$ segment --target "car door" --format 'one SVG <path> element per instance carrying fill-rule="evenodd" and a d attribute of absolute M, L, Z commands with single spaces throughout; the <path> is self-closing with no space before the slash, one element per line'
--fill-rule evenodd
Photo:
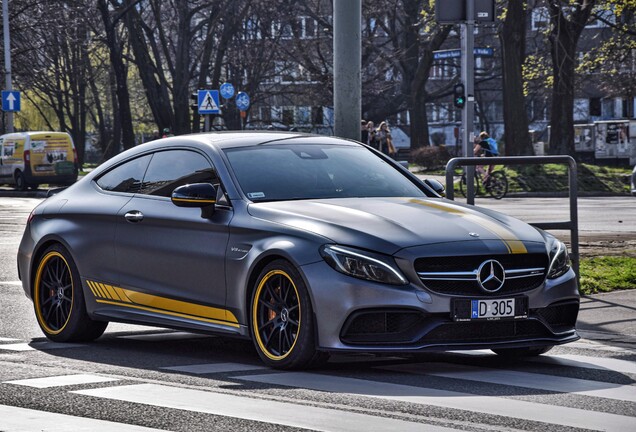
<path fill-rule="evenodd" d="M 187 149 L 158 151 L 154 154 L 144 177 L 142 189 L 119 211 L 115 237 L 116 245 L 117 265 L 120 272 L 120 283 L 123 288 L 144 294 L 146 302 L 154 301 L 164 305 L 168 312 L 176 305 L 191 311 L 193 304 L 223 308 L 225 304 L 225 252 L 229 235 L 229 223 L 233 213 L 229 207 L 217 209 L 211 218 L 203 218 L 200 208 L 184 208 L 175 206 L 169 197 L 175 188 L 184 184 L 207 182 L 218 185 L 218 179 L 212 165 L 203 154 Z"/>

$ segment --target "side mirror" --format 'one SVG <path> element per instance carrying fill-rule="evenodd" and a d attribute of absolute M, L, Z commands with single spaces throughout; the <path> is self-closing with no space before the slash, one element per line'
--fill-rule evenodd
<path fill-rule="evenodd" d="M 193 208 L 202 208 L 202 217 L 207 218 L 213 213 L 217 193 L 215 187 L 209 183 L 194 183 L 177 187 L 173 192 L 171 196 L 171 200 L 174 205 L 178 207 Z"/>
<path fill-rule="evenodd" d="M 426 179 L 425 178 L 424 183 L 432 189 L 438 194 L 443 197 L 445 197 L 446 196 L 445 191 L 445 187 L 438 181 L 434 179 Z"/>

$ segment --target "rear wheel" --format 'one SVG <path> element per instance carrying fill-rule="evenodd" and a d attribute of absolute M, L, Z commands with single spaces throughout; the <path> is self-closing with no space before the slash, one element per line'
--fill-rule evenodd
<path fill-rule="evenodd" d="M 325 357 L 315 349 L 315 332 L 312 307 L 307 288 L 298 272 L 289 262 L 282 260 L 276 260 L 266 266 L 258 277 L 251 301 L 251 331 L 253 342 L 260 357 L 268 366 L 283 369 L 296 369 L 305 368 L 315 364 Z"/>
<path fill-rule="evenodd" d="M 524 357 L 534 357 L 543 354 L 547 352 L 553 348 L 553 346 L 549 345 L 547 346 L 536 347 L 514 348 L 509 348 L 493 349 L 492 351 L 499 355 L 503 357 L 515 358 Z"/>
<path fill-rule="evenodd" d="M 89 341 L 97 338 L 102 335 L 107 326 L 108 322 L 94 321 L 88 317 L 80 280 L 79 274 L 74 262 L 68 251 L 60 245 L 53 245 L 44 252 L 38 263 L 34 281 L 33 298 L 35 312 L 38 323 L 46 337 L 57 342 Z"/>
<path fill-rule="evenodd" d="M 486 183 L 486 188 L 488 192 L 493 198 L 498 199 L 502 199 L 507 194 L 508 188 L 508 182 L 505 173 L 502 171 L 493 171 L 490 175 Z"/>

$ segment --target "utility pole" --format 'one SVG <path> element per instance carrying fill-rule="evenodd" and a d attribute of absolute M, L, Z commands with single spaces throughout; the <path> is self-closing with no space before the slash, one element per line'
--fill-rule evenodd
<path fill-rule="evenodd" d="M 5 90 L 12 90 L 11 65 L 10 40 L 8 4 L 9 0 L 2 0 L 3 6 L 3 24 L 4 44 L 5 66 Z M 7 132 L 10 133 L 14 132 L 14 123 L 13 112 L 10 111 L 6 113 L 7 115 Z"/>
<path fill-rule="evenodd" d="M 333 0 L 333 36 L 334 58 L 334 130 L 336 136 L 357 140 L 361 140 L 361 130 L 360 126 L 361 116 L 361 0 Z"/>
<path fill-rule="evenodd" d="M 465 87 L 466 96 L 465 101 L 465 106 L 462 112 L 462 135 L 463 152 L 465 157 L 473 157 L 474 125 L 474 108 L 475 104 L 474 91 L 474 39 L 475 15 L 474 0 L 466 0 L 466 19 L 461 25 L 461 49 L 462 53 L 461 62 L 461 80 Z M 474 205 L 474 184 L 475 166 L 467 166 L 466 187 L 467 185 L 467 204 Z"/>

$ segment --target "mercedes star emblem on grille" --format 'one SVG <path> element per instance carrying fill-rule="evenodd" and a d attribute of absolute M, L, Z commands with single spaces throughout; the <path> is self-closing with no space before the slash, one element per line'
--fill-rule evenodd
<path fill-rule="evenodd" d="M 505 279 L 505 271 L 502 265 L 497 260 L 487 260 L 482 263 L 478 269 L 477 274 L 477 280 L 481 289 L 489 293 L 492 293 L 496 292 L 503 287 Z"/>

